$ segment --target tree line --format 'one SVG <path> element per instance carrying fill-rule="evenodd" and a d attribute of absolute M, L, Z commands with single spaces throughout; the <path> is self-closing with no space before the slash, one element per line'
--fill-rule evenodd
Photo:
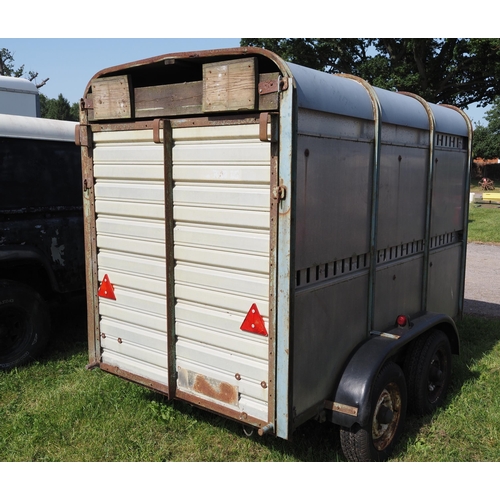
<path fill-rule="evenodd" d="M 284 60 L 330 73 L 346 73 L 359 76 L 374 86 L 389 90 L 411 92 L 421 96 L 429 102 L 451 104 L 461 108 L 474 104 L 481 106 L 492 105 L 491 109 L 485 113 L 488 125 L 476 124 L 473 145 L 473 156 L 487 159 L 500 157 L 500 88 L 500 39 L 487 38 L 334 38 L 242 38 L 240 46 L 253 46 L 268 49 L 280 55 Z"/>
<path fill-rule="evenodd" d="M 474 157 L 491 158 L 500 157 L 500 38 L 269 38 L 242 38 L 239 45 L 260 47 L 273 51 L 287 61 L 331 73 L 348 73 L 361 77 L 374 86 L 395 91 L 405 91 L 415 93 L 430 102 L 451 104 L 461 108 L 474 104 L 481 106 L 492 105 L 485 115 L 488 121 L 487 125 L 476 124 L 473 147 Z M 56 119 L 79 120 L 78 103 L 70 104 L 61 93 L 57 99 L 51 99 L 40 93 L 40 100 L 42 117 Z M 0 51 L 0 75 L 23 77 L 33 81 L 38 77 L 38 73 L 31 71 L 25 72 L 24 65 L 15 68 L 13 54 L 3 47 Z M 47 77 L 36 86 L 41 89 L 48 81 Z"/>

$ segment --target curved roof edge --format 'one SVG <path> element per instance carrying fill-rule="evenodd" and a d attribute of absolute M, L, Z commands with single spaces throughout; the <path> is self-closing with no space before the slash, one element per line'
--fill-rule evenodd
<path fill-rule="evenodd" d="M 38 95 L 39 92 L 35 84 L 27 79 L 14 77 L 4 76 L 0 76 L 0 90 L 5 90 L 13 92 L 17 92 L 34 94 Z"/>
<path fill-rule="evenodd" d="M 51 140 L 69 142 L 75 142 L 75 128 L 77 122 L 39 118 L 4 114 L 0 114 L 0 137 L 20 138 L 24 139 L 47 140 Z"/>

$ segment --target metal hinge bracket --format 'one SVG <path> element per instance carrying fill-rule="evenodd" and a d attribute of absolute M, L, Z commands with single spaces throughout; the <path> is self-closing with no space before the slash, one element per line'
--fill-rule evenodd
<path fill-rule="evenodd" d="M 283 185 L 283 184 L 279 184 L 281 185 L 275 187 L 273 190 L 273 195 L 274 199 L 281 201 L 285 199 L 286 198 L 287 190 L 286 186 Z"/>
<path fill-rule="evenodd" d="M 89 109 L 94 109 L 93 102 L 93 100 L 91 99 L 82 98 L 80 101 L 80 109 L 83 111 Z"/>
<path fill-rule="evenodd" d="M 287 90 L 288 86 L 288 79 L 283 79 L 279 76 L 278 80 L 271 80 L 260 82 L 258 85 L 258 91 L 259 95 L 264 95 L 281 91 Z"/>

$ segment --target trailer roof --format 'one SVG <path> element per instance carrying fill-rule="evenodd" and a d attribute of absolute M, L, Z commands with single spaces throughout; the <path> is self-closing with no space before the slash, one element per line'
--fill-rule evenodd
<path fill-rule="evenodd" d="M 43 140 L 52 140 L 70 142 L 75 142 L 75 127 L 77 123 L 73 122 L 32 117 L 4 114 L 0 114 L 0 137 L 4 137 Z"/>

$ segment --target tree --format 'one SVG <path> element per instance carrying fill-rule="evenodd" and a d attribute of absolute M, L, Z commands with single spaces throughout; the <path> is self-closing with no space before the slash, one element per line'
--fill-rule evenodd
<path fill-rule="evenodd" d="M 473 143 L 473 157 L 487 159 L 500 158 L 500 97 L 497 97 L 494 101 L 493 106 L 484 114 L 488 122 L 487 126 L 479 125 L 475 127 Z"/>
<path fill-rule="evenodd" d="M 71 104 L 60 93 L 57 99 L 51 99 L 40 93 L 40 109 L 42 118 L 48 118 L 62 120 L 79 121 L 79 107 L 78 103 Z M 38 76 L 38 72 L 29 71 L 26 76 L 23 64 L 17 70 L 14 65 L 14 58 L 11 52 L 4 47 L 0 51 L 0 75 L 20 78 L 23 77 L 31 81 L 35 80 Z M 44 86 L 50 78 L 47 78 L 40 83 L 36 84 L 37 88 Z"/>
<path fill-rule="evenodd" d="M 10 76 L 20 78 L 22 77 L 27 79 L 30 81 L 36 80 L 38 76 L 38 72 L 29 71 L 25 75 L 24 64 L 17 69 L 15 69 L 14 64 L 14 58 L 11 52 L 7 48 L 2 48 L 0 51 L 0 75 L 5 76 Z M 36 87 L 40 88 L 46 84 L 49 79 L 48 77 L 40 83 L 35 83 Z"/>
<path fill-rule="evenodd" d="M 431 102 L 453 104 L 459 107 L 465 107 L 473 103 L 485 106 L 493 101 L 496 95 L 500 95 L 500 39 L 434 38 L 381 38 L 377 39 L 349 38 L 316 39 L 310 38 L 282 38 L 278 39 L 260 38 L 245 38 L 239 43 L 243 46 L 257 46 L 272 50 L 288 61 L 332 73 L 344 72 L 359 76 L 375 86 L 392 90 L 413 92 Z"/>
<path fill-rule="evenodd" d="M 41 117 L 45 118 L 61 120 L 78 121 L 79 117 L 78 105 L 76 104 L 70 105 L 69 101 L 60 94 L 57 99 L 47 98 L 44 94 L 40 94 L 40 99 Z"/>

